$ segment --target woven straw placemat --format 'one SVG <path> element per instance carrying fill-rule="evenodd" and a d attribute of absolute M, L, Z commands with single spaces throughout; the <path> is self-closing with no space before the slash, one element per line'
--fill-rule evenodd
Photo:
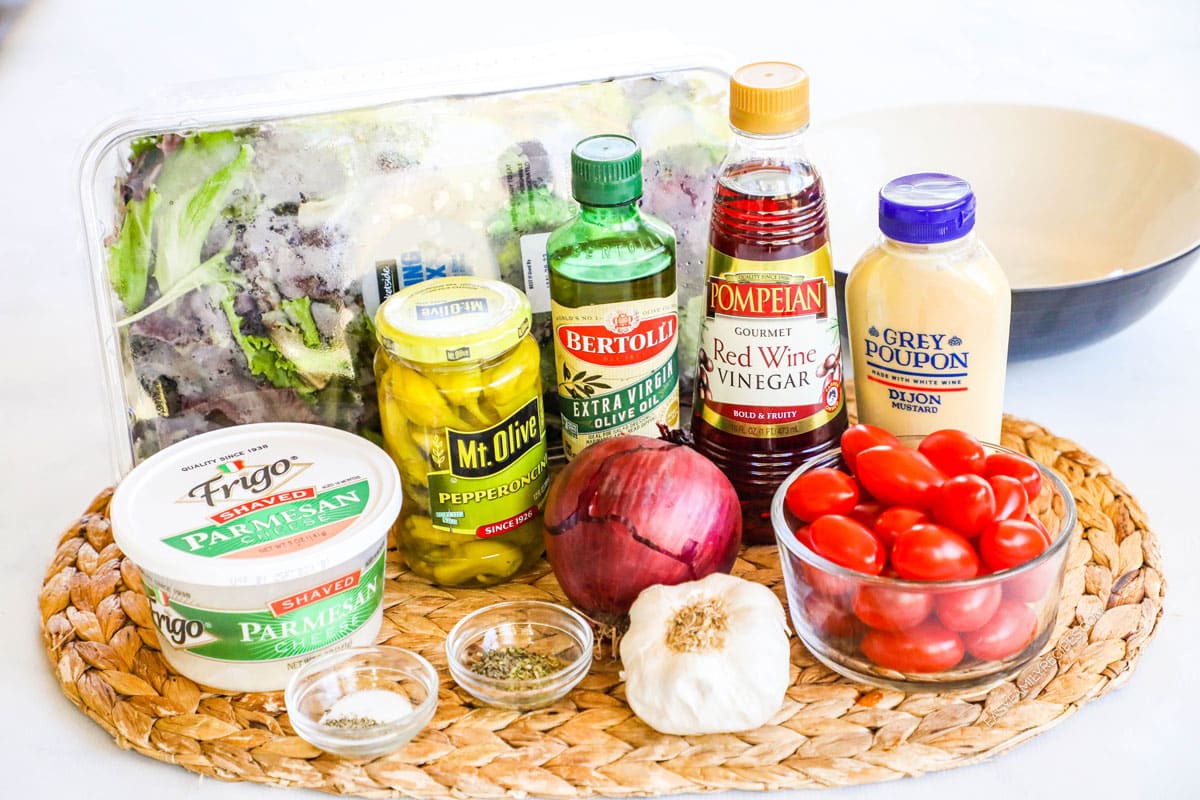
<path fill-rule="evenodd" d="M 428 727 L 405 748 L 375 759 L 344 759 L 324 753 L 293 735 L 280 693 L 231 695 L 208 690 L 173 672 L 160 655 L 137 568 L 115 548 L 107 516 L 110 491 L 103 492 L 63 536 L 39 597 L 46 650 L 65 695 L 125 748 L 216 778 L 295 786 L 370 797 L 485 798 L 537 796 L 568 798 L 834 786 L 887 780 L 975 763 L 1043 732 L 1126 680 L 1161 616 L 1164 587 L 1158 545 L 1135 499 L 1098 458 L 1035 424 L 1008 418 L 1001 443 L 1055 468 L 1069 483 L 1079 510 L 1055 632 L 1043 653 L 1017 677 L 984 693 L 916 694 L 874 689 L 842 679 L 815 661 L 793 637 L 793 680 L 783 708 L 770 724 L 747 734 L 682 737 L 659 734 L 639 721 L 624 702 L 618 663 L 602 660 L 570 695 L 549 708 L 523 713 L 482 707 L 456 685 L 446 672 L 443 638 L 460 616 L 491 602 L 523 598 L 563 601 L 546 564 L 514 583 L 485 590 L 436 588 L 389 563 L 381 642 L 417 650 L 438 667 L 442 677 L 437 713 Z M 776 548 L 754 546 L 744 551 L 733 572 L 770 586 L 784 598 Z"/>

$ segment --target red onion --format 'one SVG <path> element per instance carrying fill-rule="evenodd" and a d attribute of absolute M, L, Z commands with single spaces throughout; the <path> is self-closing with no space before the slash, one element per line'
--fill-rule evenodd
<path fill-rule="evenodd" d="M 624 629 L 629 609 L 641 590 L 656 584 L 672 585 L 705 577 L 715 571 L 730 572 L 741 542 L 741 510 L 734 487 L 715 465 L 690 447 L 642 436 L 619 436 L 587 447 L 552 482 L 545 505 L 546 555 L 565 594 L 582 612 L 598 623 Z"/>

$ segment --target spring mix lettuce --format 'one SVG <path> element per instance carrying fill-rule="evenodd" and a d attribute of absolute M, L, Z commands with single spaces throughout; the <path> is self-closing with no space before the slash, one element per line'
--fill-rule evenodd
<path fill-rule="evenodd" d="M 273 120 L 219 130 L 147 135 L 129 141 L 126 167 L 117 184 L 107 263 L 135 463 L 187 436 L 232 424 L 270 420 L 323 423 L 379 439 L 379 423 L 372 368 L 375 340 L 371 317 L 381 290 L 363 291 L 390 265 L 399 285 L 440 274 L 493 274 L 527 290 L 529 258 L 543 236 L 571 215 L 567 153 L 579 136 L 599 130 L 628 129 L 640 138 L 648 158 L 646 208 L 675 225 L 680 237 L 680 295 L 684 313 L 701 285 L 705 227 L 713 173 L 726 137 L 722 109 L 724 82 L 716 73 L 688 72 L 486 96 L 413 101 L 368 109 Z M 550 353 L 549 313 L 535 315 L 534 335 Z M 547 397 L 554 398 L 553 375 L 546 376 Z M 684 316 L 681 337 L 693 335 Z M 684 371 L 685 395 L 690 394 L 690 375 Z"/>

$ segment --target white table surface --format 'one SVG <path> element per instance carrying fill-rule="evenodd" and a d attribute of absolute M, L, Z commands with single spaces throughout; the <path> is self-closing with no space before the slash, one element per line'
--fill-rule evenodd
<path fill-rule="evenodd" d="M 0 376 L 0 536 L 0 620 L 11 635 L 0 658 L 0 699 L 10 721 L 0 726 L 0 795 L 129 800 L 131 796 L 241 800 L 280 797 L 267 788 L 214 781 L 119 749 L 62 696 L 48 668 L 38 632 L 37 591 L 60 531 L 110 479 L 109 446 L 77 198 L 77 155 L 100 123 L 155 96 L 168 106 L 171 86 L 190 81 L 327 68 L 518 46 L 537 59 L 541 45 L 588 34 L 617 34 L 626 28 L 667 32 L 693 44 L 725 48 L 737 62 L 783 57 L 805 65 L 812 75 L 815 117 L 919 101 L 1002 100 L 1064 105 L 1117 115 L 1160 129 L 1200 149 L 1200 5 L 1194 0 L 1132 3 L 1080 2 L 727 3 L 716 16 L 697 3 L 489 3 L 465 13 L 453 4 L 208 0 L 190 3 L 35 0 L 0 47 Z M 1128 684 L 1037 739 L 983 765 L 883 785 L 837 789 L 828 796 L 848 798 L 1173 797 L 1200 796 L 1195 757 L 1200 700 L 1193 675 L 1199 663 L 1200 589 L 1189 573 L 1200 558 L 1195 489 L 1200 443 L 1196 415 L 1200 384 L 1200 271 L 1194 271 L 1154 313 L 1115 337 L 1075 353 L 1010 366 L 1006 409 L 1076 440 L 1108 463 L 1140 500 L 1160 538 L 1170 583 L 1161 629 Z M 545 61 L 545 76 L 553 76 L 557 61 Z"/>

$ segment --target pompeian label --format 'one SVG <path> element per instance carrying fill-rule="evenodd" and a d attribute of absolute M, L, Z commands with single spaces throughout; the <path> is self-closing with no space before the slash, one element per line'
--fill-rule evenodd
<path fill-rule="evenodd" d="M 710 247 L 705 302 L 706 310 L 701 335 L 695 406 L 702 419 L 718 429 L 747 438 L 781 438 L 811 432 L 832 420 L 844 406 L 836 300 L 832 292 L 833 272 L 827 244 L 811 254 L 787 261 L 759 262 L 733 258 Z"/>
<path fill-rule="evenodd" d="M 205 558 L 260 558 L 277 556 L 311 547 L 336 536 L 351 525 L 366 509 L 370 496 L 368 481 L 360 480 L 318 493 L 314 487 L 302 487 L 249 499 L 211 515 L 212 524 L 163 538 L 164 544 L 187 554 Z"/>
<path fill-rule="evenodd" d="M 434 528 L 477 538 L 488 538 L 510 532 L 532 520 L 537 514 L 548 487 L 547 456 L 540 393 L 500 423 L 481 431 L 446 430 L 444 447 L 434 447 L 430 455 L 436 469 L 428 473 L 431 513 Z"/>
<path fill-rule="evenodd" d="M 382 600 L 385 549 L 381 547 L 364 568 L 272 602 L 262 608 L 239 611 L 217 610 L 181 603 L 147 578 L 143 585 L 150 602 L 152 620 L 163 641 L 197 656 L 223 660 L 257 662 L 293 658 L 330 645 L 353 634 L 367 622 Z"/>
<path fill-rule="evenodd" d="M 967 392 L 970 373 L 970 347 L 961 337 L 949 332 L 923 332 L 871 325 L 864 340 L 866 379 L 886 388 L 888 404 L 895 410 L 921 414 L 939 414 L 947 393 Z"/>
<path fill-rule="evenodd" d="M 752 283 L 735 281 L 724 278 L 712 278 L 709 282 L 706 298 L 706 314 L 758 318 L 799 317 L 812 315 L 822 319 L 828 316 L 827 294 L 828 284 L 823 278 L 804 280 L 797 283 Z M 771 276 L 777 280 L 779 276 Z"/>
<path fill-rule="evenodd" d="M 569 459 L 590 444 L 612 436 L 626 434 L 657 436 L 659 423 L 678 428 L 679 412 L 677 358 L 678 321 L 676 294 L 666 297 L 574 308 L 553 304 L 558 387 L 565 453 Z"/>

